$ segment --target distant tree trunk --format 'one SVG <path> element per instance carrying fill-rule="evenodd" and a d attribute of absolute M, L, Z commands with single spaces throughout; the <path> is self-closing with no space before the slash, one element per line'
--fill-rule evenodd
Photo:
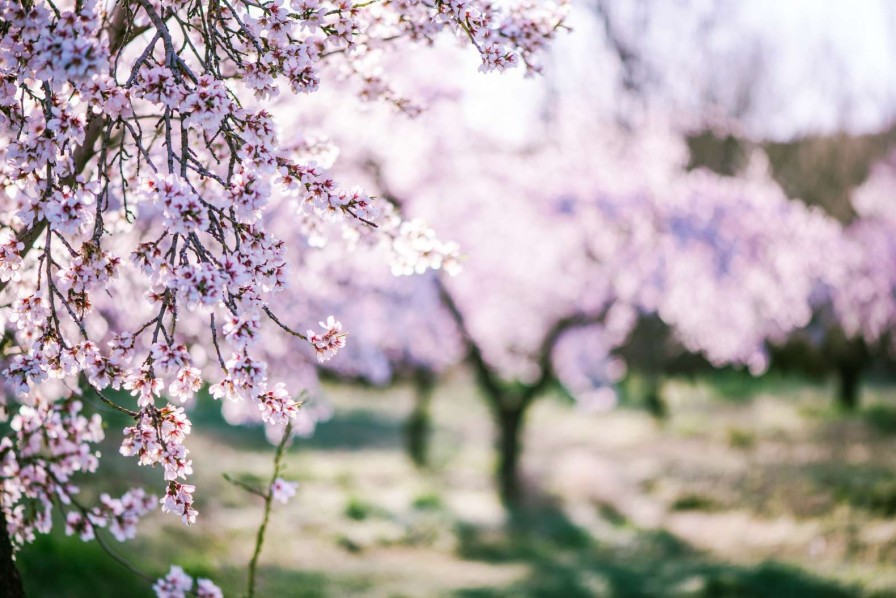
<path fill-rule="evenodd" d="M 663 399 L 661 390 L 662 386 L 659 375 L 652 374 L 647 374 L 646 383 L 645 403 L 648 410 L 656 419 L 664 419 L 668 414 L 668 409 Z"/>
<path fill-rule="evenodd" d="M 0 509 L 0 596 L 7 598 L 23 598 L 25 595 L 20 574 L 13 557 L 13 551 L 11 542 L 4 513 Z"/>
<path fill-rule="evenodd" d="M 522 402 L 500 401 L 498 406 L 494 410 L 497 428 L 496 446 L 498 455 L 498 459 L 496 472 L 500 498 L 505 507 L 511 511 L 516 511 L 522 503 L 522 490 L 519 469 L 522 448 L 521 435 L 526 409 Z"/>
<path fill-rule="evenodd" d="M 406 424 L 406 448 L 411 459 L 417 467 L 426 468 L 430 463 L 430 448 L 432 432 L 432 425 L 430 409 L 431 401 L 435 389 L 436 381 L 435 377 L 430 371 L 418 371 L 414 376 L 415 401 L 413 409 Z"/>
<path fill-rule="evenodd" d="M 855 410 L 859 406 L 860 396 L 860 383 L 861 367 L 856 361 L 850 360 L 843 360 L 837 365 L 838 379 L 838 400 L 841 407 L 846 410 L 851 411 Z"/>

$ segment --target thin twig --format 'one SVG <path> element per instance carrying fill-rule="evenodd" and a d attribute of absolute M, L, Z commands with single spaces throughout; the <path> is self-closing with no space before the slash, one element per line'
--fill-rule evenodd
<path fill-rule="evenodd" d="M 255 549 L 248 568 L 248 581 L 247 592 L 248 598 L 253 598 L 255 593 L 255 586 L 257 563 L 260 555 L 264 540 L 265 533 L 270 517 L 272 498 L 271 488 L 278 477 L 280 472 L 282 458 L 291 435 L 292 429 L 292 424 L 291 422 L 286 425 L 283 437 L 280 442 L 275 453 L 273 474 L 270 483 L 264 496 L 265 500 L 263 519 L 257 533 Z"/>
<path fill-rule="evenodd" d="M 258 496 L 262 498 L 266 498 L 266 493 L 246 483 L 236 479 L 226 473 L 223 473 L 222 476 L 225 480 L 238 487 L 254 495 Z"/>

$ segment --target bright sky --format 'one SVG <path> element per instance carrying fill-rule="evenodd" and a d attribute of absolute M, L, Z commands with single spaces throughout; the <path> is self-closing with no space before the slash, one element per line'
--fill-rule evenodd
<path fill-rule="evenodd" d="M 630 9 L 633 3 L 609 2 L 637 47 L 647 51 L 648 61 L 663 80 L 662 105 L 705 112 L 708 92 L 726 112 L 737 111 L 736 106 L 749 106 L 742 112 L 749 132 L 760 137 L 788 138 L 796 135 L 847 129 L 855 132 L 878 130 L 896 117 L 896 3 L 885 0 L 760 0 L 719 2 L 694 0 L 688 3 L 654 0 L 649 6 L 646 34 L 634 26 L 640 16 Z M 534 84 L 514 74 L 471 77 L 468 113 L 472 121 L 493 129 L 496 123 L 519 136 L 544 100 L 547 82 L 558 92 L 592 97 L 596 112 L 617 110 L 621 99 L 615 88 L 619 80 L 614 59 L 604 51 L 602 28 L 590 16 L 583 0 L 571 21 L 575 31 L 557 44 L 556 56 L 548 63 L 549 81 Z M 701 19 L 712 24 L 701 28 Z"/>
<path fill-rule="evenodd" d="M 768 133 L 788 134 L 817 128 L 828 129 L 847 128 L 865 130 L 877 129 L 896 113 L 896 3 L 885 0 L 754 0 L 742 4 L 749 25 L 779 47 L 774 63 L 769 65 L 770 80 L 776 88 L 768 94 L 774 104 L 762 108 L 769 113 Z M 774 105 L 780 107 L 775 115 Z"/>

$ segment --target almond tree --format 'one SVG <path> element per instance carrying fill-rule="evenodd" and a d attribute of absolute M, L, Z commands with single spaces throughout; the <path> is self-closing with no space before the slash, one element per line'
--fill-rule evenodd
<path fill-rule="evenodd" d="M 500 6 L 478 1 L 351 1 L 147 0 L 2 0 L 0 6 L 0 122 L 3 140 L 0 174 L 0 280 L 3 362 L 10 430 L 0 441 L 0 587 L 4 596 L 22 595 L 11 553 L 51 528 L 55 509 L 85 541 L 108 531 L 120 540 L 133 536 L 138 517 L 157 504 L 189 525 L 197 519 L 190 452 L 184 442 L 192 427 L 181 404 L 208 382 L 215 397 L 252 404 L 266 422 L 286 429 L 302 412 L 296 378 L 278 374 L 303 369 L 303 350 L 324 362 L 346 344 L 346 330 L 327 312 L 284 313 L 278 306 L 281 297 L 305 293 L 301 270 L 291 271 L 299 229 L 332 219 L 364 248 L 385 244 L 403 272 L 438 265 L 432 256 L 414 255 L 414 235 L 432 236 L 426 227 L 406 227 L 390 206 L 358 189 L 344 187 L 308 156 L 301 132 L 282 128 L 283 116 L 302 107 L 298 98 L 338 80 L 353 82 L 350 93 L 407 108 L 384 74 L 374 78 L 378 54 L 414 51 L 445 31 L 475 48 L 485 72 L 518 66 L 537 73 L 539 51 L 563 24 L 562 7 Z M 103 438 L 99 408 L 115 409 L 133 421 L 123 432 L 121 451 L 143 465 L 159 466 L 161 499 L 152 499 L 137 489 L 92 505 L 80 502 L 73 478 L 96 470 L 99 461 L 94 444 Z M 216 595 L 207 582 L 195 590 L 174 570 L 172 582 L 156 584 L 160 596 Z M 109 389 L 127 390 L 127 400 Z M 288 352 L 274 350 L 289 341 Z"/>
<path fill-rule="evenodd" d="M 852 203 L 858 216 L 845 227 L 845 242 L 840 258 L 842 274 L 821 303 L 827 317 L 823 319 L 829 336 L 842 337 L 845 345 L 835 356 L 840 381 L 839 400 L 845 408 L 854 408 L 859 404 L 860 377 L 863 369 L 868 365 L 869 357 L 874 354 L 892 357 L 896 352 L 896 200 L 896 155 L 891 154 L 874 167 L 867 181 L 853 192 Z"/>
<path fill-rule="evenodd" d="M 376 132 L 344 158 L 359 173 L 374 171 L 370 185 L 401 206 L 404 213 L 438 219 L 440 231 L 463 248 L 464 275 L 438 283 L 443 306 L 430 312 L 430 321 L 452 320 L 496 422 L 499 482 L 503 498 L 512 507 L 520 498 L 518 467 L 521 429 L 531 402 L 557 384 L 599 406 L 613 400 L 604 387 L 636 368 L 655 378 L 668 358 L 667 341 L 678 351 L 701 355 L 710 365 L 744 367 L 756 375 L 769 367 L 770 350 L 810 324 L 825 303 L 835 310 L 852 337 L 865 335 L 875 343 L 891 329 L 892 286 L 886 218 L 870 214 L 845 229 L 821 211 L 789 199 L 770 175 L 766 157 L 756 150 L 746 171 L 735 177 L 688 169 L 688 149 L 682 140 L 687 132 L 669 125 L 682 115 L 649 113 L 628 117 L 626 134 L 602 121 L 594 102 L 603 72 L 563 71 L 574 83 L 558 91 L 550 77 L 539 93 L 546 99 L 529 114 L 520 140 L 495 142 L 493 132 L 474 127 L 452 106 L 422 128 L 411 129 L 387 120 L 379 125 L 400 140 L 382 152 Z M 666 338 L 653 331 L 639 350 L 632 335 L 644 321 L 657 323 Z M 640 40 L 636 33 L 621 39 L 607 31 L 617 55 Z M 434 92 L 432 81 L 422 95 L 457 94 L 457 90 Z M 738 126 L 729 117 L 718 119 L 729 132 Z M 490 113 L 494 119 L 515 105 L 505 104 Z M 685 124 L 709 125 L 685 114 Z M 350 137 L 354 132 L 335 126 L 336 134 Z M 413 329 L 397 326 L 395 333 L 413 335 Z M 655 381 L 654 403 L 663 409 Z M 858 283 L 850 291 L 849 275 Z M 539 123 L 538 113 L 550 115 Z"/>
<path fill-rule="evenodd" d="M 656 123 L 630 134 L 598 122 L 583 105 L 565 112 L 521 149 L 507 149 L 462 126 L 462 115 L 440 116 L 441 130 L 433 124 L 416 137 L 403 129 L 387 155 L 373 146 L 345 159 L 369 170 L 371 161 L 377 165 L 374 185 L 409 214 L 438 218 L 441 232 L 464 247 L 462 276 L 437 279 L 442 306 L 427 313 L 430 320 L 451 319 L 465 346 L 465 362 L 471 367 L 495 421 L 498 484 L 502 500 L 513 509 L 521 500 L 519 468 L 523 425 L 533 401 L 558 386 L 597 405 L 612 401 L 605 388 L 644 363 L 619 359 L 638 321 L 655 317 L 668 328 L 673 340 L 686 351 L 702 355 L 712 366 L 742 366 L 757 374 L 768 366 L 769 347 L 810 322 L 815 294 L 831 276 L 823 247 L 836 247 L 841 241 L 840 225 L 817 210 L 788 199 L 769 175 L 762 156 L 757 154 L 753 168 L 742 178 L 725 177 L 703 170 L 687 171 L 685 145 L 675 131 Z M 395 333 L 413 335 L 415 330 L 398 327 Z"/>

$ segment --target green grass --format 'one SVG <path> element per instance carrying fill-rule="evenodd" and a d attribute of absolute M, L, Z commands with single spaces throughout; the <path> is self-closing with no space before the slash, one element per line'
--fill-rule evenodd
<path fill-rule="evenodd" d="M 23 577 L 27 595 L 66 598 L 77 598 L 87 596 L 127 596 L 136 598 L 153 596 L 149 585 L 112 560 L 96 543 L 85 543 L 77 538 L 56 533 L 42 536 L 20 553 L 17 562 Z"/>
<path fill-rule="evenodd" d="M 670 508 L 674 511 L 709 511 L 718 510 L 719 506 L 717 502 L 712 498 L 699 494 L 693 493 L 689 493 L 678 498 L 671 504 Z"/>
<path fill-rule="evenodd" d="M 367 502 L 357 497 L 353 496 L 349 500 L 345 508 L 345 516 L 352 520 L 360 521 L 377 516 L 383 516 L 383 511 L 374 505 Z"/>
<path fill-rule="evenodd" d="M 430 493 L 422 494 L 415 498 L 412 504 L 413 508 L 424 511 L 438 511 L 444 509 L 444 504 L 442 499 L 437 493 L 432 492 Z"/>
<path fill-rule="evenodd" d="M 896 405 L 889 405 L 877 403 L 862 408 L 860 414 L 871 427 L 880 433 L 886 435 L 896 435 Z"/>
<path fill-rule="evenodd" d="M 746 370 L 722 369 L 706 372 L 700 376 L 700 380 L 712 388 L 717 399 L 737 402 L 750 400 L 761 394 L 788 395 L 808 388 L 824 388 L 824 385 L 800 376 L 790 376 L 777 371 L 772 371 L 758 377 L 751 376 Z"/>

